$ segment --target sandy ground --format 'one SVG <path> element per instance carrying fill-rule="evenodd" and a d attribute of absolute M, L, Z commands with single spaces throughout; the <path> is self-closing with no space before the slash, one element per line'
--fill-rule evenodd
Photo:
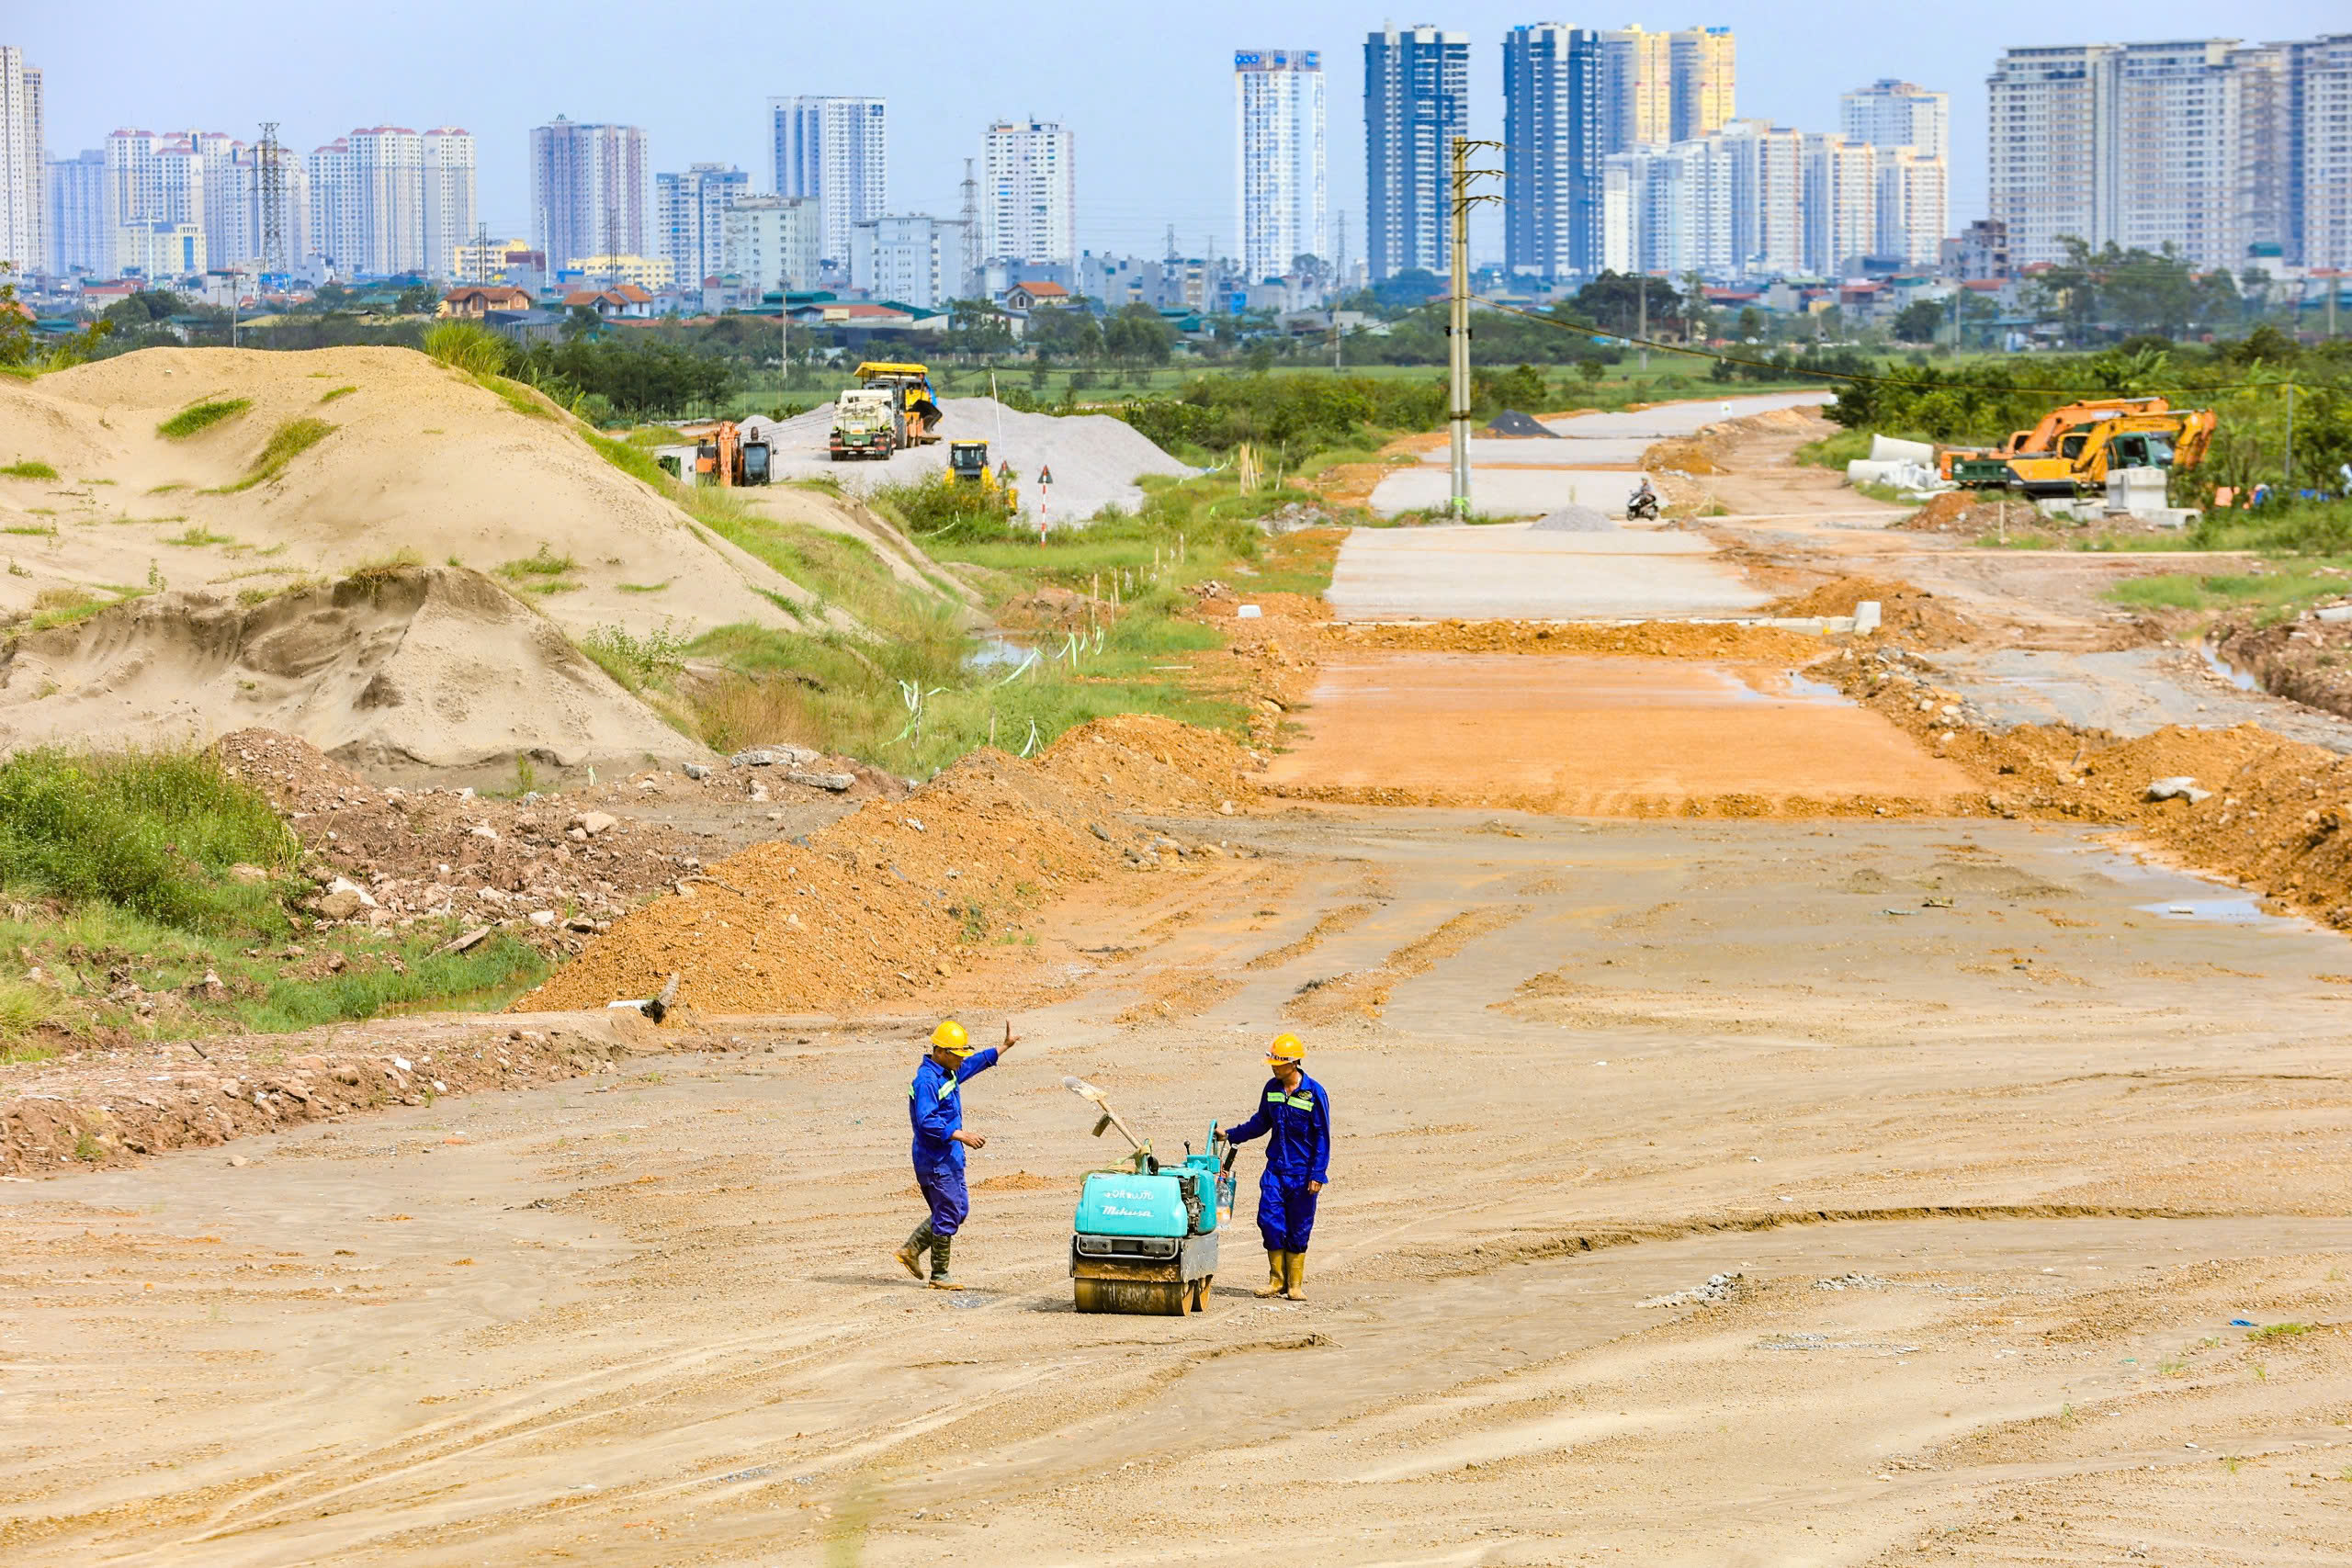
<path fill-rule="evenodd" d="M 1747 583 L 1736 569 L 1712 558 L 1715 548 L 1697 535 L 1672 529 L 1631 528 L 1589 533 L 1533 530 L 1523 524 L 1416 529 L 1351 530 L 1340 551 L 1327 599 L 1342 620 L 1490 619 L 1665 619 L 1736 615 L 1759 609 L 1767 597 Z"/>
<path fill-rule="evenodd" d="M 1221 1562 L 1256 1554 L 1279 1513 L 1289 1561 L 1323 1563 L 1794 1562 L 2335 1562 L 2351 1458 L 2341 1163 L 2352 1137 L 2340 939 L 2287 922 L 2190 919 L 2149 911 L 2215 890 L 2130 863 L 2081 834 L 2018 825 L 1624 825 L 1426 812 L 1287 818 L 1257 830 L 1273 858 L 1148 901 L 1068 906 L 1048 936 L 1081 994 L 1022 1015 L 1032 1042 L 968 1091 L 984 1150 L 955 1298 L 919 1292 L 886 1257 L 915 1213 L 895 1102 L 911 1055 L 886 1021 L 740 1025 L 748 1053 L 672 1059 L 556 1089 L 469 1098 L 243 1146 L 244 1169 L 205 1153 L 0 1195 L 9 1312 L 6 1545 L 27 1561 L 149 1562 Z M 1305 1305 L 1252 1302 L 1249 1197 L 1207 1318 L 1077 1319 L 1061 1264 L 1075 1174 L 1101 1156 L 1057 1075 L 1083 1074 L 1170 1146 L 1247 1109 L 1259 1035 L 1306 1012 L 1341 1132 Z M 1119 1011 L 1201 974 L 1239 981 L 1192 1015 L 1123 1027 Z M 1396 955 L 1469 915 L 1475 933 L 1419 973 Z M 1724 1273 L 1740 1277 L 1723 1304 L 1650 1304 Z M 2233 1320 L 2323 1325 L 2259 1340 Z"/>
<path fill-rule="evenodd" d="M 2351 951 L 2245 891 L 2155 864 L 2112 828 L 1876 811 L 1873 780 L 1933 793 L 1947 710 L 2075 701 L 2142 729 L 2175 710 L 2098 595 L 2102 563 L 2011 570 L 1939 537 L 1884 531 L 1885 512 L 1768 456 L 1706 479 L 1729 515 L 1644 554 L 1560 553 L 1535 603 L 1599 619 L 1604 569 L 1690 617 L 1692 581 L 1763 599 L 1860 573 L 1945 586 L 1980 665 L 1962 673 L 1872 654 L 1860 706 L 1790 679 L 1791 660 L 1710 653 L 1689 624 L 1644 634 L 1666 657 L 1508 650 L 1528 639 L 1353 647 L 1330 637 L 1272 773 L 1429 798 L 1449 778 L 1486 792 L 1473 809 L 1259 800 L 1230 815 L 1155 784 L 1149 745 L 1115 766 L 1064 758 L 1072 846 L 1102 864 L 965 964 L 921 973 L 868 1011 L 702 1019 L 650 1055 L 548 1088 L 460 1095 L 44 1182 L 0 1184 L 0 1555 L 25 1561 L 158 1564 L 895 1563 L 1543 1565 L 2337 1564 L 2352 1500 Z M 1066 1249 L 1078 1175 L 1106 1157 L 1058 1077 L 1083 1075 L 1169 1151 L 1250 1109 L 1263 1037 L 1296 1029 L 1334 1105 L 1337 1141 L 1304 1303 L 1258 1302 L 1250 1182 L 1205 1318 L 1080 1318 L 1070 1311 Z M 981 1150 L 954 1296 L 919 1291 L 887 1255 L 918 1216 L 899 1110 L 917 1032 L 944 1010 L 1029 1040 L 966 1093 Z M 1341 552 L 1337 609 L 1375 560 L 1392 590 L 1450 615 L 1529 574 L 1521 530 L 1359 534 Z M 949 818 L 915 795 L 842 869 L 927 899 Z M 2132 793 L 2054 735 L 2014 790 Z M 2245 802 L 2323 837 L 2333 819 L 2307 789 Z M 888 963 L 869 919 L 807 898 L 797 907 Z M 976 793 L 966 812 L 1016 842 L 1019 806 Z M 1612 820 L 1498 806 L 1513 783 Z M 1756 819 L 1726 820 L 1715 781 L 1746 784 Z M 520 1032 L 585 1027 L 572 1016 L 503 1020 Z M 1365 537 L 1436 541 L 1384 558 Z"/>

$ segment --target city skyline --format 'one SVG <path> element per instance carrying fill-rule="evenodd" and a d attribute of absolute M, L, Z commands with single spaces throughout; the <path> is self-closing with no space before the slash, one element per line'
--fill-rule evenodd
<path fill-rule="evenodd" d="M 616 6 L 524 5 L 515 14 L 526 30 L 546 32 L 528 55 L 451 55 L 445 40 L 470 14 L 441 3 L 418 6 L 409 24 L 341 55 L 330 50 L 284 79 L 257 71 L 252 44 L 271 13 L 231 6 L 227 26 L 188 30 L 161 6 L 131 3 L 117 12 L 125 27 L 147 18 L 176 35 L 174 49 L 128 56 L 54 8 L 12 22 L 10 38 L 44 73 L 48 154 L 69 159 L 123 125 L 206 126 L 251 141 L 262 119 L 280 120 L 287 146 L 304 152 L 358 124 L 466 125 L 479 146 L 479 219 L 500 234 L 529 231 L 528 130 L 556 114 L 643 126 L 652 169 L 729 162 L 765 183 L 772 162 L 768 100 L 795 94 L 878 94 L 893 98 L 892 212 L 956 213 L 963 164 L 990 122 L 1013 116 L 1062 122 L 1086 144 L 1077 242 L 1081 250 L 1157 254 L 1172 222 L 1182 252 L 1237 252 L 1230 89 L 1232 52 L 1269 39 L 1261 13 L 1221 3 L 1193 7 L 1182 31 L 1121 53 L 1118 28 L 1007 51 L 986 21 L 946 6 L 915 5 L 902 13 L 923 50 L 884 73 L 852 40 L 814 33 L 787 51 L 726 51 L 674 82 L 633 69 L 599 22 L 636 17 Z M 1838 130 L 1839 96 L 1883 77 L 1911 80 L 1951 98 L 1951 225 L 1985 212 L 1985 79 L 2006 48 L 2210 35 L 2222 19 L 2184 4 L 2150 5 L 2120 29 L 2015 4 L 1975 7 L 1965 18 L 1906 17 L 1901 29 L 1886 27 L 1883 7 L 1845 3 L 1811 7 L 1804 28 L 1790 28 L 1785 11 L 1742 1 L 1635 17 L 1656 30 L 1724 26 L 1738 35 L 1740 113 L 1813 132 Z M 1329 217 L 1345 213 L 1352 251 L 1363 255 L 1361 43 L 1382 18 L 1357 7 L 1308 4 L 1284 15 L 1280 42 L 1321 52 L 1330 73 Z M 1468 4 L 1398 17 L 1471 36 L 1471 134 L 1501 137 L 1500 40 L 1510 27 L 1553 19 L 1551 7 Z M 2225 31 L 2253 41 L 2330 31 L 2330 7 L 2302 0 L 2256 1 L 2233 8 Z M 1486 211 L 1473 224 L 1473 255 L 1501 258 L 1501 219 Z M 1824 34 L 1849 32 L 1834 75 L 1821 66 Z M 1570 25 L 1618 28 L 1626 16 L 1567 17 Z M 1153 90 L 1136 93 L 1123 72 L 1138 61 Z M 990 58 L 988 73 L 957 70 L 956 59 Z"/>

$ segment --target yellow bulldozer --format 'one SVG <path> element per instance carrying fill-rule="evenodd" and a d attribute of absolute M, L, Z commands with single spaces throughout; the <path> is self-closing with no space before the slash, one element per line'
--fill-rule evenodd
<path fill-rule="evenodd" d="M 1946 448 L 1938 453 L 1938 470 L 1944 479 L 1966 488 L 2022 490 L 2030 498 L 2069 497 L 2105 490 L 2110 469 L 2150 468 L 2188 470 L 2201 463 L 2219 421 L 2211 410 L 2174 410 L 2163 397 L 2093 399 L 2052 410 L 2031 431 L 2015 433 L 2002 446 L 1986 449 Z"/>
<path fill-rule="evenodd" d="M 1001 471 L 990 467 L 989 443 L 984 440 L 957 440 L 950 443 L 947 466 L 943 481 L 952 487 L 974 486 L 1000 504 L 1008 515 L 1019 512 L 1019 491 L 1012 482 L 1012 471 L 1008 463 Z"/>

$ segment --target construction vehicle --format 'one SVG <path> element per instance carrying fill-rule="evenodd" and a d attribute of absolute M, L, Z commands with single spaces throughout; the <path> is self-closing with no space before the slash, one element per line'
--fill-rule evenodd
<path fill-rule="evenodd" d="M 867 362 L 859 365 L 855 373 L 862 389 L 888 390 L 891 397 L 896 448 L 904 448 L 938 442 L 937 426 L 944 415 L 935 400 L 927 367 L 917 363 Z"/>
<path fill-rule="evenodd" d="M 1114 1126 L 1131 1145 L 1125 1163 L 1085 1175 L 1075 1214 L 1069 1257 L 1076 1311 L 1173 1316 L 1206 1310 L 1217 1261 L 1217 1224 L 1234 1212 L 1233 1146 L 1213 1122 L 1204 1153 L 1187 1151 L 1182 1163 L 1163 1165 L 1112 1109 L 1104 1091 L 1083 1080 L 1066 1077 L 1062 1085 L 1099 1110 L 1094 1136 Z"/>
<path fill-rule="evenodd" d="M 2159 396 L 2139 398 L 2120 397 L 2083 400 L 2061 406 L 2048 413 L 2030 431 L 2014 432 L 2004 444 L 1989 448 L 1943 447 L 1936 452 L 1939 477 L 1955 480 L 1954 467 L 1963 462 L 2001 461 L 2023 453 L 2043 453 L 2054 450 L 2062 435 L 2068 430 L 2119 413 L 2164 413 L 2170 408 L 2166 400 Z"/>
<path fill-rule="evenodd" d="M 990 466 L 989 444 L 984 440 L 959 440 L 951 442 L 944 482 L 951 486 L 973 486 L 998 502 L 1008 514 L 1019 510 L 1019 491 L 1012 482 L 1012 471 L 1008 463 L 1001 470 Z"/>
<path fill-rule="evenodd" d="M 728 420 L 704 425 L 682 427 L 682 432 L 695 440 L 691 483 L 726 488 L 765 485 L 772 478 L 772 452 L 766 441 L 745 439 L 740 427 Z M 673 466 L 664 460 L 662 466 L 670 470 Z"/>
<path fill-rule="evenodd" d="M 837 395 L 828 452 L 831 461 L 857 459 L 888 459 L 899 446 L 893 393 L 887 388 L 847 389 Z"/>
<path fill-rule="evenodd" d="M 2192 469 L 2201 462 L 2219 421 L 2211 410 L 2112 409 L 2064 429 L 2048 448 L 2027 447 L 2001 456 L 1962 459 L 1939 467 L 1952 482 L 1968 488 L 2019 489 L 2030 498 L 2068 498 L 2106 491 L 2109 471 L 2132 468 Z"/>

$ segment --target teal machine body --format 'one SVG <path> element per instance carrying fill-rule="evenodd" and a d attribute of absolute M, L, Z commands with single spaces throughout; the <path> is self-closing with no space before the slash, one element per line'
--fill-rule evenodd
<path fill-rule="evenodd" d="M 1074 1217 L 1069 1259 L 1076 1309 L 1080 1312 L 1178 1315 L 1206 1310 L 1217 1262 L 1219 1219 L 1232 1214 L 1231 1145 L 1212 1122 L 1204 1153 L 1187 1152 L 1182 1162 L 1163 1163 L 1112 1113 L 1100 1093 L 1072 1078 L 1064 1083 L 1103 1109 L 1095 1134 L 1115 1124 L 1135 1147 L 1128 1167 L 1088 1172 L 1082 1180 Z"/>

